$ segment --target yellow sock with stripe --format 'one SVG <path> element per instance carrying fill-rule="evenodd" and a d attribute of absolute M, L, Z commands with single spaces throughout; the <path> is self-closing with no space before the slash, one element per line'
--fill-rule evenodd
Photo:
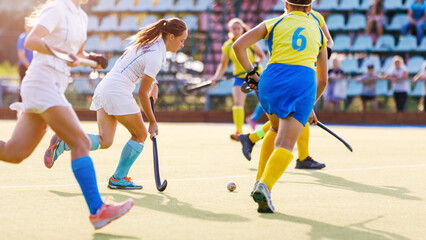
<path fill-rule="evenodd" d="M 273 152 L 266 166 L 265 171 L 260 180 L 260 182 L 265 183 L 270 191 L 274 185 L 278 180 L 287 168 L 289 164 L 292 160 L 293 158 L 293 154 L 288 150 L 284 148 L 278 148 L 273 151 Z"/>
<path fill-rule="evenodd" d="M 309 123 L 307 123 L 304 128 L 299 137 L 297 141 L 298 154 L 298 158 L 301 162 L 309 156 L 309 131 Z"/>
<path fill-rule="evenodd" d="M 250 134 L 249 133 L 249 138 L 253 144 L 259 141 L 264 138 L 264 137 L 269 130 L 271 126 L 271 124 L 269 120 L 267 123 L 266 123 L 261 127 L 256 128 L 256 131 Z"/>
<path fill-rule="evenodd" d="M 262 144 L 261 149 L 259 161 L 258 170 L 257 174 L 256 179 L 257 180 L 261 178 L 264 172 L 265 167 L 271 155 L 274 150 L 275 141 L 277 134 L 277 133 L 273 131 L 268 131 L 265 136 L 264 140 Z"/>
<path fill-rule="evenodd" d="M 239 106 L 233 106 L 232 110 L 233 114 L 233 119 L 234 123 L 236 126 L 236 130 L 238 133 L 242 133 L 242 129 L 244 122 L 244 111 L 243 107 Z"/>

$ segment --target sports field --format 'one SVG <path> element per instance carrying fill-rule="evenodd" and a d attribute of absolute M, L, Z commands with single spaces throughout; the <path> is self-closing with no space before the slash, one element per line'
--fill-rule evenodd
<path fill-rule="evenodd" d="M 253 151 L 253 159 L 250 163 L 242 156 L 240 144 L 229 139 L 229 135 L 235 128 L 230 124 L 180 124 L 160 123 L 158 141 L 161 177 L 170 183 L 164 193 L 157 192 L 153 179 L 152 142 L 147 140 L 143 152 L 131 170 L 130 175 L 134 181 L 143 185 L 143 190 L 121 191 L 107 189 L 106 181 L 114 172 L 122 148 L 130 136 L 125 129 L 119 126 L 113 146 L 109 149 L 92 152 L 101 194 L 109 201 L 122 201 L 130 197 L 135 200 L 135 206 L 126 216 L 95 232 L 88 218 L 89 212 L 70 167 L 70 156 L 67 152 L 57 161 L 52 169 L 45 168 L 42 160 L 45 149 L 52 134 L 50 129 L 41 144 L 31 156 L 18 166 L 0 162 L 1 176 L 0 239 L 298 239 L 381 239 L 393 239 L 398 240 L 426 238 L 426 128 L 412 127 L 384 127 L 328 126 L 353 146 L 354 152 L 350 152 L 338 141 L 318 127 L 311 127 L 310 153 L 316 160 L 328 164 L 324 170 L 312 171 L 294 169 L 295 159 L 272 190 L 272 199 L 276 209 L 275 214 L 259 214 L 256 210 L 257 206 L 249 196 L 254 181 L 261 144 L 256 145 Z M 1 120 L 0 125 L 0 139 L 4 140 L 9 138 L 16 122 Z M 83 122 L 83 128 L 89 133 L 97 133 L 96 122 Z M 229 192 L 226 187 L 228 181 L 234 181 L 237 186 L 236 192 Z"/>

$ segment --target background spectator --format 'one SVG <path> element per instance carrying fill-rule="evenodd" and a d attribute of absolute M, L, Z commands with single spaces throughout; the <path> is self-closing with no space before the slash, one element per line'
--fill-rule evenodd
<path fill-rule="evenodd" d="M 403 35 L 407 35 L 408 31 L 411 26 L 414 26 L 416 29 L 418 43 L 420 43 L 422 39 L 423 35 L 424 28 L 426 21 L 426 4 L 424 0 L 417 0 L 411 4 L 408 14 L 409 22 L 404 25 L 403 24 L 402 33 Z"/>
<path fill-rule="evenodd" d="M 29 50 L 24 47 L 24 43 L 28 33 L 29 33 L 31 29 L 26 22 L 25 25 L 25 32 L 21 33 L 17 41 L 17 46 L 18 64 L 18 68 L 20 80 L 20 84 L 25 76 L 25 74 L 32 60 L 33 56 L 33 51 Z M 21 98 L 19 94 L 19 101 L 21 101 Z"/>
<path fill-rule="evenodd" d="M 409 82 L 407 69 L 401 56 L 395 56 L 393 60 L 393 64 L 387 72 L 383 77 L 391 81 L 391 90 L 393 90 L 393 94 L 396 104 L 397 112 L 403 112 L 406 104 L 407 96 L 409 89 Z"/>
<path fill-rule="evenodd" d="M 361 96 L 363 108 L 363 112 L 367 112 L 367 102 L 370 102 L 375 112 L 379 111 L 379 108 L 378 103 L 376 99 L 376 81 L 380 79 L 380 76 L 375 72 L 374 65 L 370 64 L 368 67 L 367 73 L 363 75 L 356 78 L 356 82 L 361 82 L 363 85 Z"/>
<path fill-rule="evenodd" d="M 332 66 L 328 72 L 329 76 L 329 81 L 326 89 L 324 94 L 325 104 L 325 111 L 330 111 L 330 105 L 333 104 L 333 111 L 339 111 L 340 101 L 345 98 L 346 92 L 346 83 L 344 79 L 344 73 L 342 69 L 340 69 L 340 61 L 337 57 L 332 60 Z"/>
<path fill-rule="evenodd" d="M 416 74 L 413 79 L 413 83 L 420 81 L 426 82 L 426 61 L 425 61 L 422 66 L 422 68 L 419 73 Z M 423 111 L 426 112 L 426 83 L 424 83 L 423 96 L 423 105 L 424 103 Z"/>
<path fill-rule="evenodd" d="M 379 36 L 383 35 L 383 28 L 386 23 L 386 21 L 384 15 L 384 11 L 385 13 L 384 7 L 383 0 L 373 0 L 375 1 L 371 3 L 369 11 L 367 14 L 366 34 L 370 34 L 375 23 L 377 36 Z"/>

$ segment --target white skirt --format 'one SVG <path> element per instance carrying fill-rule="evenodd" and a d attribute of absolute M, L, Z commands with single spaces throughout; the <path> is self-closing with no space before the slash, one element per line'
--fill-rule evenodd
<path fill-rule="evenodd" d="M 64 94 L 69 82 L 69 76 L 64 73 L 56 71 L 56 70 L 49 66 L 41 64 L 30 65 L 21 85 L 21 91 L 22 103 L 18 103 L 20 110 L 26 112 L 37 113 L 39 114 L 54 106 L 71 106 Z"/>
<path fill-rule="evenodd" d="M 112 74 L 108 74 L 98 85 L 95 90 L 90 108 L 90 110 L 96 111 L 102 108 L 109 115 L 123 115 L 136 114 L 141 112 L 140 108 L 139 108 L 133 95 L 133 91 L 135 88 L 135 83 L 121 78 Z"/>

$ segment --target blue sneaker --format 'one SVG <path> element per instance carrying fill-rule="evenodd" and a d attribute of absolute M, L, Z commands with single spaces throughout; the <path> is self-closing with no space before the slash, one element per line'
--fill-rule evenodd
<path fill-rule="evenodd" d="M 60 155 L 64 152 L 64 141 L 62 140 L 55 134 L 56 135 L 53 135 L 48 148 L 45 153 L 44 158 L 44 163 L 47 168 L 51 168 Z"/>
<path fill-rule="evenodd" d="M 241 142 L 242 146 L 242 151 L 246 159 L 249 161 L 251 160 L 251 153 L 255 144 L 254 142 L 253 144 L 249 138 L 249 134 L 240 134 L 239 137 L 239 141 Z"/>
<path fill-rule="evenodd" d="M 260 213 L 273 213 L 274 211 L 274 207 L 272 203 L 270 193 L 265 183 L 259 183 L 256 188 L 256 189 L 253 193 L 253 199 L 257 204 L 258 202 L 258 207 L 257 211 Z"/>
<path fill-rule="evenodd" d="M 255 185 L 254 183 L 253 189 L 250 195 L 252 198 L 253 196 L 253 194 L 257 188 L 258 185 L 260 180 L 259 178 L 257 181 L 256 179 Z"/>
<path fill-rule="evenodd" d="M 322 163 L 320 163 L 316 161 L 309 156 L 302 161 L 301 161 L 298 159 L 297 159 L 295 168 L 298 169 L 321 169 L 325 167 L 326 165 Z"/>
<path fill-rule="evenodd" d="M 130 177 L 127 177 L 127 176 L 121 179 L 115 179 L 112 175 L 109 179 L 108 184 L 108 188 L 113 189 L 142 189 L 142 186 L 140 185 L 134 184 Z"/>

